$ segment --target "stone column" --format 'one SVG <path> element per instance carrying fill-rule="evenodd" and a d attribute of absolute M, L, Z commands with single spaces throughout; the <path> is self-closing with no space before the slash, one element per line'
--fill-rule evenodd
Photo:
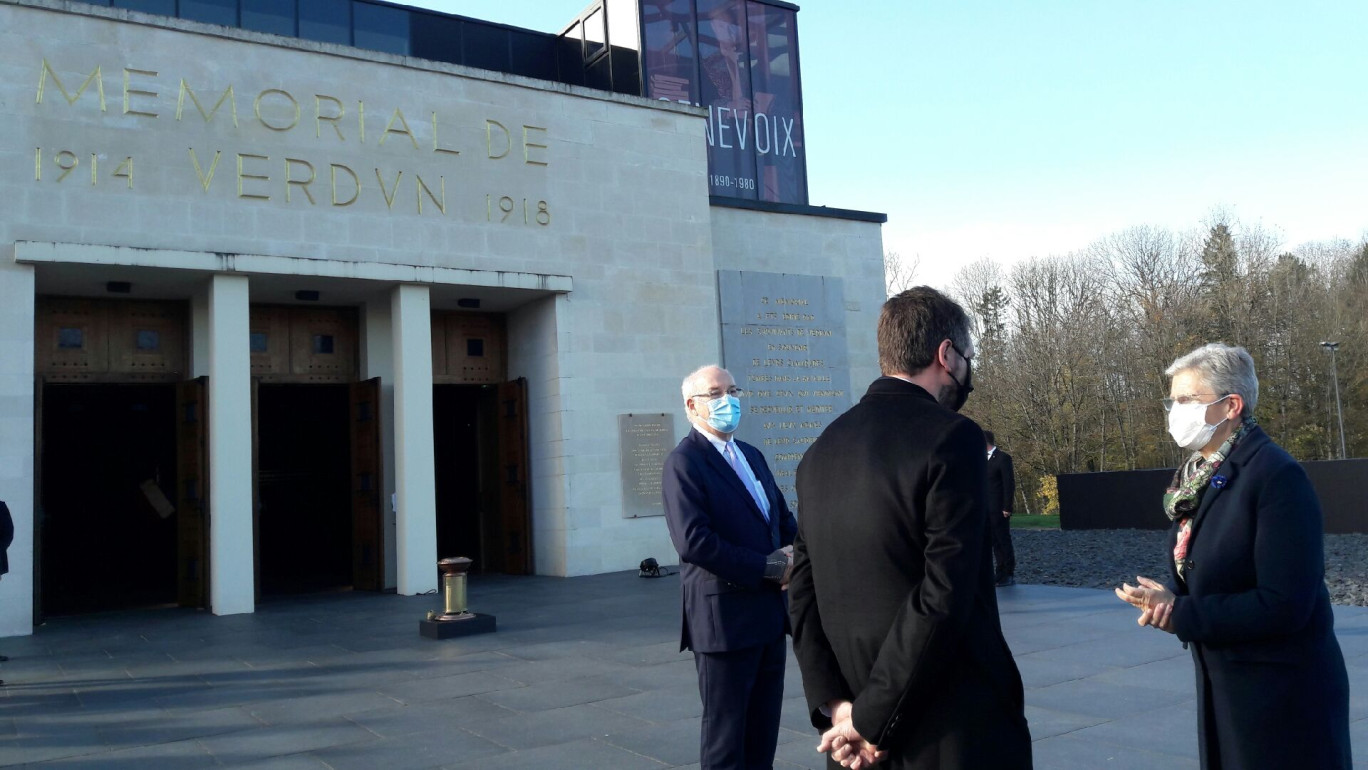
<path fill-rule="evenodd" d="M 13 253 L 0 249 L 0 433 L 0 499 L 6 502 L 14 522 L 14 540 L 7 552 L 10 570 L 0 582 L 0 637 L 32 634 L 33 625 L 34 486 L 35 328 L 35 274 L 33 266 L 7 262 Z M 48 469 L 48 473 L 61 473 L 63 469 Z"/>
<path fill-rule="evenodd" d="M 391 293 L 391 316 L 394 369 L 394 405 L 395 487 L 397 495 L 396 546 L 396 590 L 400 595 L 415 595 L 437 588 L 436 549 L 435 470 L 433 424 L 433 392 L 430 301 L 428 287 L 420 285 L 399 285 Z"/>
<path fill-rule="evenodd" d="M 207 317 L 208 368 L 209 544 L 210 609 L 217 615 L 254 612 L 254 583 L 251 390 L 249 336 L 249 290 L 246 276 L 219 274 L 209 280 Z"/>

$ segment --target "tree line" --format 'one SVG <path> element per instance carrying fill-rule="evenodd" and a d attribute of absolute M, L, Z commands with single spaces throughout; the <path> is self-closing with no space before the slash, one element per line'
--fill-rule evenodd
<path fill-rule="evenodd" d="M 1309 243 L 1287 251 L 1269 231 L 1218 217 L 1216 222 L 1185 234 L 1154 227 L 1135 227 L 1108 236 L 1073 254 L 1026 259 L 1007 268 L 987 258 L 962 267 L 949 291 L 974 316 L 977 353 L 974 363 L 975 393 L 964 410 L 1014 456 L 1021 495 L 1032 513 L 1050 508 L 1055 474 L 1174 467 L 1184 456 L 1169 437 L 1160 401 L 1169 386 L 1163 371 L 1177 357 L 1204 343 L 1217 341 L 1246 347 L 1256 363 L 1260 387 L 1256 418 L 1273 439 L 1302 461 L 1340 458 L 1340 436 L 1331 355 L 1322 342 L 1339 343 L 1334 356 L 1348 457 L 1360 456 L 1368 447 L 1368 240 Z M 906 262 L 891 254 L 885 259 L 891 294 L 914 283 Z"/>

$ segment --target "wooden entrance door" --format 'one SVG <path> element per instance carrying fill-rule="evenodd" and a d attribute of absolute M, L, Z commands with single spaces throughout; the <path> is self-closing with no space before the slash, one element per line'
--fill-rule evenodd
<path fill-rule="evenodd" d="M 510 574 L 530 574 L 532 570 L 530 547 L 530 496 L 527 433 L 527 382 L 525 377 L 499 384 L 497 406 L 499 487 L 498 538 L 491 543 L 489 569 Z"/>
<path fill-rule="evenodd" d="M 381 382 L 379 377 L 350 384 L 350 419 L 351 451 L 353 585 L 355 589 L 377 591 L 383 589 L 383 491 L 380 413 Z"/>
<path fill-rule="evenodd" d="M 177 383 L 177 589 L 178 605 L 185 607 L 209 607 L 208 539 L 209 529 L 207 439 L 207 376 Z"/>

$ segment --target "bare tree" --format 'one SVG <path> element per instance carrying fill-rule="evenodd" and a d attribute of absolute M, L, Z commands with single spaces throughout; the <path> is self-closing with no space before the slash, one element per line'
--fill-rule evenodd
<path fill-rule="evenodd" d="M 896 252 L 889 251 L 884 254 L 884 263 L 885 279 L 887 296 L 891 297 L 914 286 L 920 262 L 919 255 L 908 258 L 903 258 Z"/>

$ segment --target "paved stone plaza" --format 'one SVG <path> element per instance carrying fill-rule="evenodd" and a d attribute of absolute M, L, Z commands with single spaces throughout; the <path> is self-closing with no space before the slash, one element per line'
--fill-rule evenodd
<path fill-rule="evenodd" d="M 700 707 L 692 658 L 678 652 L 678 578 L 644 580 L 629 572 L 578 578 L 476 577 L 470 586 L 473 609 L 498 615 L 498 633 L 439 642 L 419 637 L 418 621 L 440 598 L 347 593 L 264 603 L 257 613 L 224 617 L 172 609 L 51 620 L 32 637 L 0 639 L 0 651 L 12 657 L 0 670 L 0 765 L 36 764 L 118 769 L 219 767 L 294 768 L 549 768 L 555 770 L 696 767 Z M 1197 768 L 1192 669 L 1188 654 L 1168 635 L 1134 626 L 1133 613 L 1105 591 L 1024 585 L 999 591 L 1003 623 L 1027 686 L 1027 706 L 1037 768 Z M 1351 715 L 1356 767 L 1368 767 L 1368 608 L 1336 607 L 1337 629 L 1352 679 Z M 777 768 L 820 768 L 815 732 L 807 725 L 797 667 L 791 660 Z"/>

